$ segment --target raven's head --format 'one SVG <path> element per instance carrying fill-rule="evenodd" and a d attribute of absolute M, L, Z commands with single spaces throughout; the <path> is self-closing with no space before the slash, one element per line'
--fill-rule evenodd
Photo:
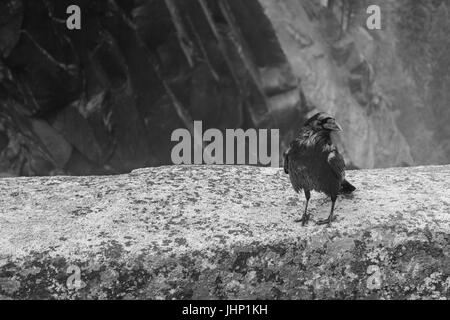
<path fill-rule="evenodd" d="M 342 131 L 342 127 L 338 124 L 334 118 L 326 113 L 322 112 L 318 113 L 313 116 L 306 122 L 304 127 L 315 132 L 319 132 L 324 131 L 328 132 L 335 131 Z"/>

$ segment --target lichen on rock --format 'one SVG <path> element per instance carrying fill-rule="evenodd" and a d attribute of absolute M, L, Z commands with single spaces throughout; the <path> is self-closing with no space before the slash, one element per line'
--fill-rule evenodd
<path fill-rule="evenodd" d="M 359 189 L 351 196 L 338 198 L 336 210 L 339 219 L 328 229 L 311 223 L 305 227 L 293 222 L 303 209 L 304 198 L 294 193 L 281 169 L 238 166 L 174 166 L 136 170 L 127 175 L 82 177 L 8 178 L 0 179 L 0 298 L 5 299 L 379 299 L 450 299 L 450 166 L 395 169 L 348 171 L 347 177 Z M 314 192 L 309 206 L 314 220 L 327 216 L 330 203 L 326 196 Z"/>

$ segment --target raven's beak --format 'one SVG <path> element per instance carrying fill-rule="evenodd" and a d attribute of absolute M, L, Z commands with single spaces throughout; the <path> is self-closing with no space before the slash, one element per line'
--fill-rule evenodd
<path fill-rule="evenodd" d="M 327 121 L 323 126 L 325 129 L 333 131 L 343 131 L 342 127 L 334 120 L 331 120 L 331 119 Z"/>

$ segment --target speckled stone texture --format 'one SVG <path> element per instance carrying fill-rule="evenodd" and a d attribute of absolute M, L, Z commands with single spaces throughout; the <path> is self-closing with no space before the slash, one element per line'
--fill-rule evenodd
<path fill-rule="evenodd" d="M 282 169 L 226 166 L 174 166 L 137 170 L 128 175 L 97 177 L 7 178 L 0 181 L 0 298 L 41 299 L 333 299 L 450 299 L 450 166 L 358 171 L 347 171 L 347 178 L 359 188 L 352 197 L 339 197 L 336 209 L 338 218 L 330 228 L 315 225 L 313 221 L 327 216 L 331 205 L 326 196 L 314 192 L 309 206 L 314 219 L 306 228 L 293 222 L 303 211 L 304 197 L 296 195 Z M 80 270 L 80 282 L 70 280 Z"/>

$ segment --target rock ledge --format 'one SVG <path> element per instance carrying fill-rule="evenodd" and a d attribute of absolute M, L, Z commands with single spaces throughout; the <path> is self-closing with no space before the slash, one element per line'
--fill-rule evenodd
<path fill-rule="evenodd" d="M 89 177 L 7 178 L 0 181 L 0 298 L 35 299 L 276 299 L 363 299 L 370 298 L 393 299 L 450 299 L 450 166 L 374 170 L 348 171 L 347 178 L 359 188 L 352 197 L 339 197 L 336 210 L 339 218 L 330 229 L 310 223 L 306 228 L 292 222 L 303 211 L 304 199 L 294 193 L 281 169 L 225 166 L 174 166 L 136 170 L 129 175 Z M 326 217 L 331 203 L 324 195 L 313 193 L 310 209 L 315 219 Z"/>

